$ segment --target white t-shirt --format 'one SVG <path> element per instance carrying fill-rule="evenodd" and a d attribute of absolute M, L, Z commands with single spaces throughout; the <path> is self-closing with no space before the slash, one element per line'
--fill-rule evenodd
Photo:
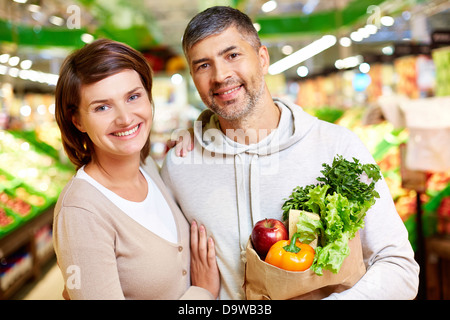
<path fill-rule="evenodd" d="M 158 188 L 150 177 L 145 172 L 141 167 L 140 170 L 148 184 L 148 194 L 144 201 L 140 202 L 129 201 L 119 196 L 99 183 L 85 172 L 84 166 L 77 171 L 76 177 L 87 181 L 90 183 L 100 191 L 119 208 L 130 217 L 149 230 L 167 241 L 174 243 L 178 243 L 177 232 L 175 221 L 171 211 L 165 199 Z"/>

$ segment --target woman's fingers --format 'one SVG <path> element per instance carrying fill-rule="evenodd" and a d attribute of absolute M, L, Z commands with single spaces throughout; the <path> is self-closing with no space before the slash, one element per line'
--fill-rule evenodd
<path fill-rule="evenodd" d="M 194 219 L 191 224 L 191 255 L 193 255 L 197 256 L 198 248 L 198 227 L 196 222 Z"/>
<path fill-rule="evenodd" d="M 207 262 L 207 255 L 208 249 L 207 245 L 206 232 L 205 227 L 202 225 L 200 225 L 198 229 L 199 229 L 199 233 L 198 250 L 199 257 L 202 262 L 205 263 Z"/>
<path fill-rule="evenodd" d="M 207 256 L 208 264 L 210 267 L 216 265 L 216 258 L 215 245 L 213 240 L 210 236 L 210 238 L 208 238 L 208 252 Z"/>
<path fill-rule="evenodd" d="M 199 259 L 203 263 L 208 263 L 209 257 L 211 254 L 215 257 L 215 253 L 214 248 L 212 248 L 213 252 L 209 252 L 211 247 L 207 239 L 206 230 L 203 225 L 198 226 L 196 221 L 194 220 L 191 225 L 191 254 L 194 259 Z"/>
<path fill-rule="evenodd" d="M 215 244 L 211 237 L 207 237 L 207 233 L 205 227 L 202 225 L 199 226 L 196 221 L 192 221 L 191 226 L 191 278 L 192 284 L 206 289 L 212 293 L 215 299 L 218 296 L 220 287 L 220 275 L 216 260 Z"/>

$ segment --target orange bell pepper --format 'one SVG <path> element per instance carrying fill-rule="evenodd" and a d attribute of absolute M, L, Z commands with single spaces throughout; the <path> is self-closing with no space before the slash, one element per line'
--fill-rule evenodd
<path fill-rule="evenodd" d="M 314 260 L 315 251 L 310 245 L 302 243 L 297 239 L 300 235 L 296 232 L 290 240 L 281 240 L 272 245 L 267 254 L 265 260 L 268 263 L 285 270 L 292 271 L 305 271 L 311 266 Z"/>

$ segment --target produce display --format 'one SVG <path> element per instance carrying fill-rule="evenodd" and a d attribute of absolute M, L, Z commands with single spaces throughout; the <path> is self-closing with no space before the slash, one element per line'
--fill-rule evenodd
<path fill-rule="evenodd" d="M 37 191 L 44 193 L 49 199 L 56 200 L 63 187 L 73 174 L 72 169 L 63 166 L 54 158 L 41 151 L 25 139 L 16 137 L 8 131 L 0 130 L 0 169 L 7 172 L 14 177 L 19 179 L 25 184 Z"/>
<path fill-rule="evenodd" d="M 417 57 L 415 56 L 405 56 L 397 59 L 394 63 L 395 72 L 398 76 L 397 88 L 396 89 L 397 93 L 401 94 L 413 99 L 416 99 L 420 97 L 420 91 L 417 82 L 417 67 L 416 69 Z"/>
<path fill-rule="evenodd" d="M 417 191 L 402 187 L 402 180 L 400 172 L 400 154 L 399 147 L 402 143 L 406 143 L 409 138 L 409 133 L 407 129 L 394 129 L 393 125 L 387 121 L 374 125 L 361 125 L 365 109 L 363 108 L 353 108 L 346 111 L 344 114 L 336 123 L 350 129 L 356 133 L 364 143 L 369 150 L 380 167 L 382 173 L 389 188 L 398 213 L 409 232 L 409 239 L 414 249 L 416 248 L 417 222 L 416 224 L 417 202 Z M 435 172 L 427 174 L 426 189 L 425 193 L 420 194 L 420 199 L 424 210 L 423 223 L 425 237 L 437 234 L 450 235 L 450 210 L 445 206 L 446 200 L 442 196 L 447 188 L 450 188 L 450 171 L 445 172 Z"/>
<path fill-rule="evenodd" d="M 5 192 L 1 192 L 0 195 L 0 205 L 2 205 L 11 209 L 12 211 L 17 212 L 20 216 L 24 217 L 28 216 L 31 212 L 32 208 L 30 204 L 19 198 L 9 195 Z"/>
<path fill-rule="evenodd" d="M 24 135 L 17 135 L 5 130 L 0 130 L 0 238 L 25 223 L 30 219 L 42 212 L 56 201 L 61 190 L 73 174 L 73 169 L 62 165 L 58 161 L 54 156 L 55 152 L 50 152 L 46 149 L 42 151 L 34 139 L 26 140 Z"/>
<path fill-rule="evenodd" d="M 15 220 L 13 216 L 7 214 L 5 210 L 6 209 L 0 208 L 0 230 L 2 230 L 2 228 L 6 229 L 6 227 L 12 224 Z"/>
<path fill-rule="evenodd" d="M 432 53 L 432 57 L 435 65 L 436 73 L 436 91 L 435 96 L 450 96 L 450 47 L 444 47 L 434 50 Z"/>

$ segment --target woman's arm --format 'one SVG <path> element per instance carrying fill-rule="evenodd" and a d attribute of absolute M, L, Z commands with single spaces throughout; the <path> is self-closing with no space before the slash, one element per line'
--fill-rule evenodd
<path fill-rule="evenodd" d="M 84 209 L 75 207 L 63 207 L 54 219 L 54 245 L 59 266 L 65 282 L 65 288 L 71 300 L 86 299 L 90 300 L 101 299 L 124 299 L 119 279 L 114 248 L 114 231 L 99 217 Z"/>

